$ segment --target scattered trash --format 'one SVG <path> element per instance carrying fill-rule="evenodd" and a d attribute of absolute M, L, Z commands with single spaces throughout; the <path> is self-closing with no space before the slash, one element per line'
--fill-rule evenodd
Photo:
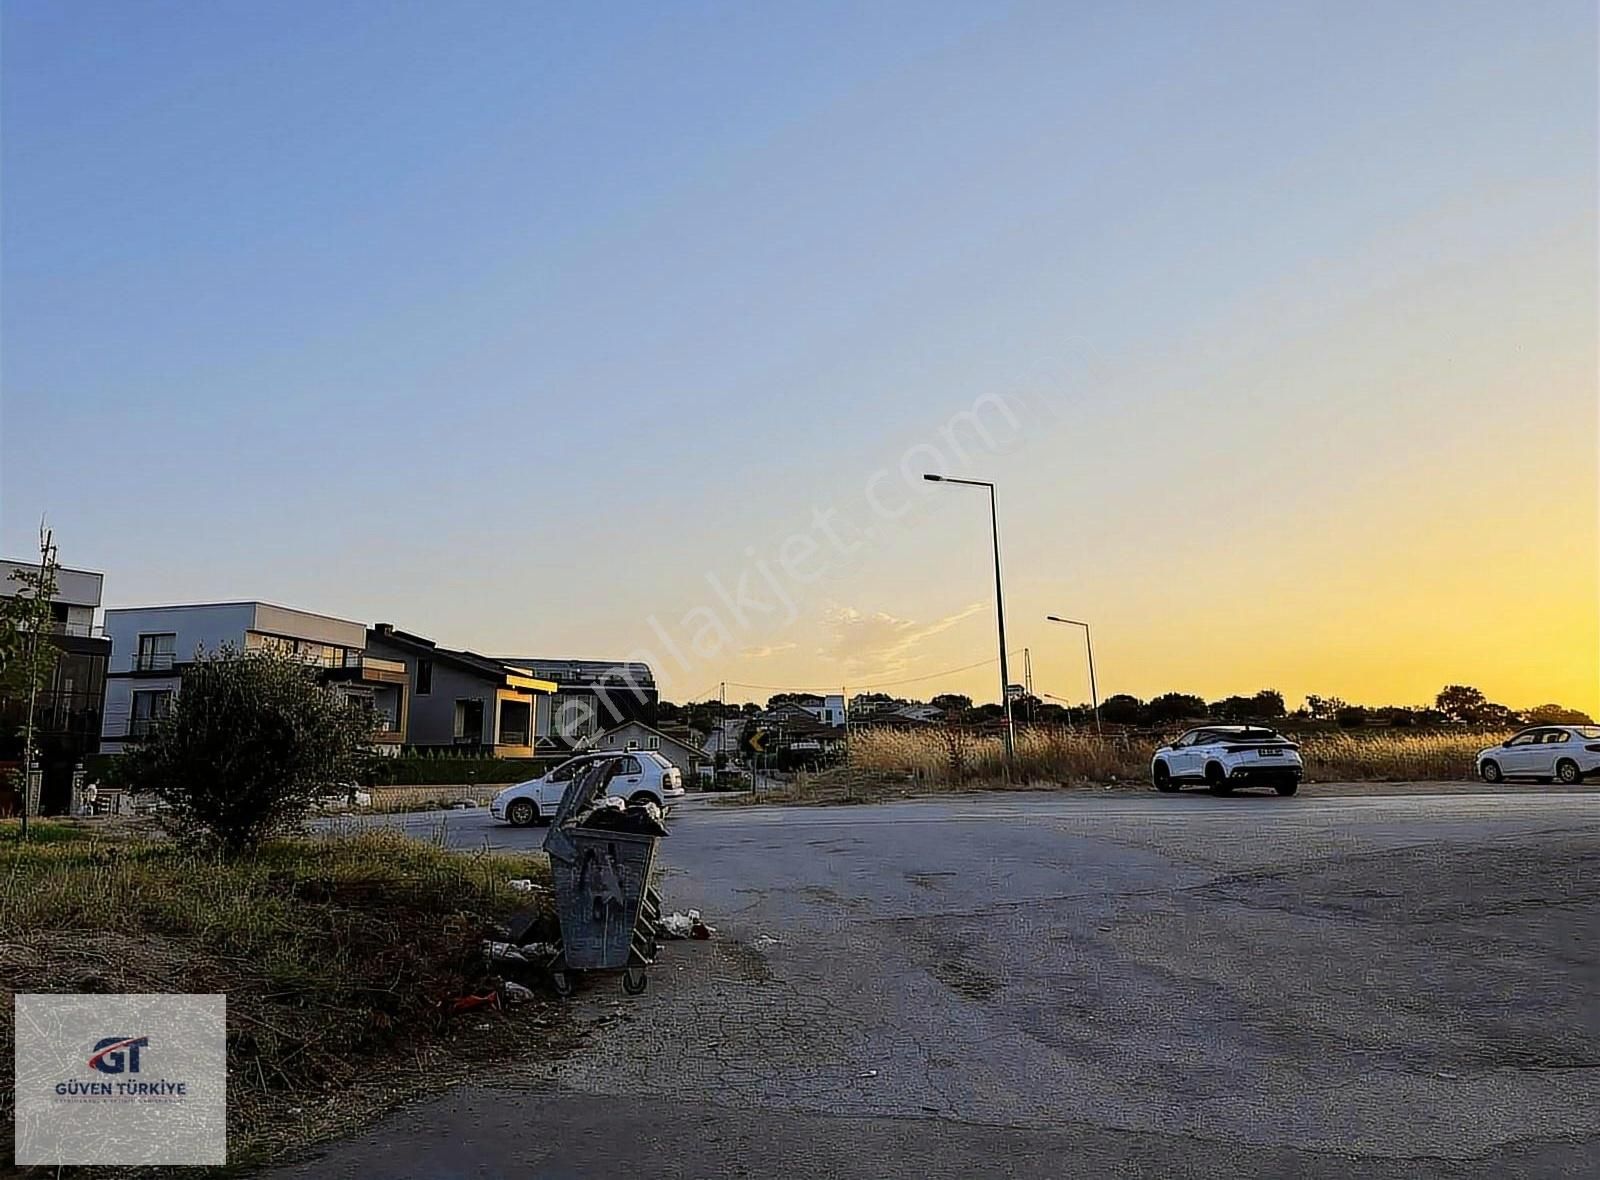
<path fill-rule="evenodd" d="M 545 887 L 537 884 L 530 879 L 512 879 L 507 882 L 508 887 L 515 891 L 528 893 L 545 891 Z"/>
<path fill-rule="evenodd" d="M 780 945 L 780 940 L 769 935 L 763 934 L 753 940 L 752 944 L 755 949 L 764 950 L 776 945 Z"/>
<path fill-rule="evenodd" d="M 531 989 L 514 981 L 507 981 L 503 986 L 503 992 L 508 1002 L 513 1003 L 520 1003 L 534 999 L 534 994 Z"/>
<path fill-rule="evenodd" d="M 861 1079 L 868 1079 L 877 1077 L 879 1071 L 875 1069 L 864 1071 L 856 1075 Z"/>
<path fill-rule="evenodd" d="M 531 942 L 524 944 L 519 948 L 526 961 L 532 962 L 552 958 L 560 952 L 560 946 L 554 942 Z"/>
<path fill-rule="evenodd" d="M 696 918 L 691 927 L 690 937 L 697 940 L 709 940 L 715 933 L 715 927 L 710 926 Z"/>
<path fill-rule="evenodd" d="M 449 1014 L 454 1015 L 484 1007 L 500 1008 L 500 995 L 496 992 L 490 992 L 480 995 L 469 994 L 459 997 L 452 1002 L 449 1009 Z"/>
<path fill-rule="evenodd" d="M 686 913 L 676 912 L 663 916 L 657 924 L 658 936 L 673 939 L 686 939 L 692 936 L 694 926 L 700 922 L 701 916 L 699 910 L 690 910 Z"/>
<path fill-rule="evenodd" d="M 522 948 L 518 947 L 507 942 L 486 941 L 483 945 L 485 959 L 490 962 L 510 962 L 525 963 L 529 961 Z"/>

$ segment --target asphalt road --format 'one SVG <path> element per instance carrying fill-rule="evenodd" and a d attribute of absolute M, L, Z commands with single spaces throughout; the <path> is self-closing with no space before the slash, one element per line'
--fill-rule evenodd
<path fill-rule="evenodd" d="M 582 1053 L 399 1109 L 374 1129 L 275 1174 L 283 1177 L 756 1176 L 924 1177 L 950 1175 L 1597 1176 L 1600 1166 L 1600 794 L 1542 790 L 1507 793 L 1213 798 L 1205 794 L 993 795 L 844 808 L 683 808 L 665 845 L 667 906 L 697 906 L 719 930 L 714 942 L 667 944 L 645 997 L 625 999 L 615 979 L 595 979 L 575 1000 L 574 1015 L 596 1024 Z M 544 832 L 493 827 L 481 812 L 397 819 L 460 845 L 532 846 Z"/>

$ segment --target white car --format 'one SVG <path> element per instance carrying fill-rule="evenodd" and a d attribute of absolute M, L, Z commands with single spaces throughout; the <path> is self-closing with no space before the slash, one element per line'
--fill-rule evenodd
<path fill-rule="evenodd" d="M 1298 746 L 1270 728 L 1250 725 L 1217 725 L 1192 729 L 1154 751 L 1151 767 L 1152 779 L 1157 791 L 1176 792 L 1185 783 L 1204 783 L 1214 794 L 1227 794 L 1240 785 L 1270 785 L 1281 795 L 1295 795 L 1304 772 Z"/>
<path fill-rule="evenodd" d="M 1524 777 L 1575 785 L 1588 775 L 1600 773 L 1600 727 L 1589 725 L 1537 726 L 1521 731 L 1503 743 L 1480 751 L 1476 759 L 1478 773 L 1485 782 L 1495 783 L 1509 778 Z"/>
<path fill-rule="evenodd" d="M 645 799 L 665 808 L 668 800 L 684 795 L 680 771 L 659 753 L 638 750 L 602 752 L 580 755 L 562 763 L 542 777 L 515 784 L 500 791 L 489 804 L 492 817 L 517 826 L 525 826 L 552 818 L 575 773 L 597 761 L 616 759 L 622 763 L 619 772 L 610 780 L 607 793 L 631 801 Z"/>

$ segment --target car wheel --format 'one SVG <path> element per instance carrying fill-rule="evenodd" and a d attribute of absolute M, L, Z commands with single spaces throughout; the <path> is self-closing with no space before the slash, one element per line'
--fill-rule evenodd
<path fill-rule="evenodd" d="M 538 808 L 530 799 L 515 799 L 507 808 L 507 820 L 512 826 L 525 827 L 534 824 L 538 818 Z"/>
<path fill-rule="evenodd" d="M 1582 775 L 1576 762 L 1569 759 L 1563 759 L 1556 765 L 1556 777 L 1559 782 L 1566 785 L 1572 785 L 1580 782 Z"/>
<path fill-rule="evenodd" d="M 1492 784 L 1502 782 L 1504 776 L 1498 763 L 1491 758 L 1482 762 L 1479 768 L 1480 776 L 1484 781 Z"/>
<path fill-rule="evenodd" d="M 1214 762 L 1208 764 L 1205 769 L 1205 777 L 1208 788 L 1214 795 L 1227 795 L 1232 793 L 1233 785 L 1228 781 L 1226 773 L 1220 764 Z"/>
<path fill-rule="evenodd" d="M 1154 767 L 1152 773 L 1154 789 L 1162 792 L 1169 793 L 1178 791 L 1178 785 L 1172 780 L 1169 768 L 1165 762 L 1157 762 Z"/>
<path fill-rule="evenodd" d="M 1279 782 L 1274 786 L 1279 796 L 1293 796 L 1298 791 L 1299 785 L 1299 779 L 1290 778 Z"/>

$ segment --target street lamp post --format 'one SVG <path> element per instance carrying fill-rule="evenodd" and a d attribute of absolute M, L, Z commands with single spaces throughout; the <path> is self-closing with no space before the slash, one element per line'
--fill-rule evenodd
<path fill-rule="evenodd" d="M 1090 630 L 1088 623 L 1052 615 L 1047 617 L 1047 621 L 1081 627 L 1084 629 L 1091 691 L 1091 697 L 1097 735 L 1102 732 L 1099 713 Z"/>
<path fill-rule="evenodd" d="M 1015 745 L 1004 622 L 1002 585 L 995 488 L 992 482 L 962 479 L 929 473 L 924 475 L 924 480 L 986 488 L 990 497 L 996 593 L 997 620 L 1002 698 L 1005 721 L 1004 749 L 1008 767 L 1014 761 Z"/>

